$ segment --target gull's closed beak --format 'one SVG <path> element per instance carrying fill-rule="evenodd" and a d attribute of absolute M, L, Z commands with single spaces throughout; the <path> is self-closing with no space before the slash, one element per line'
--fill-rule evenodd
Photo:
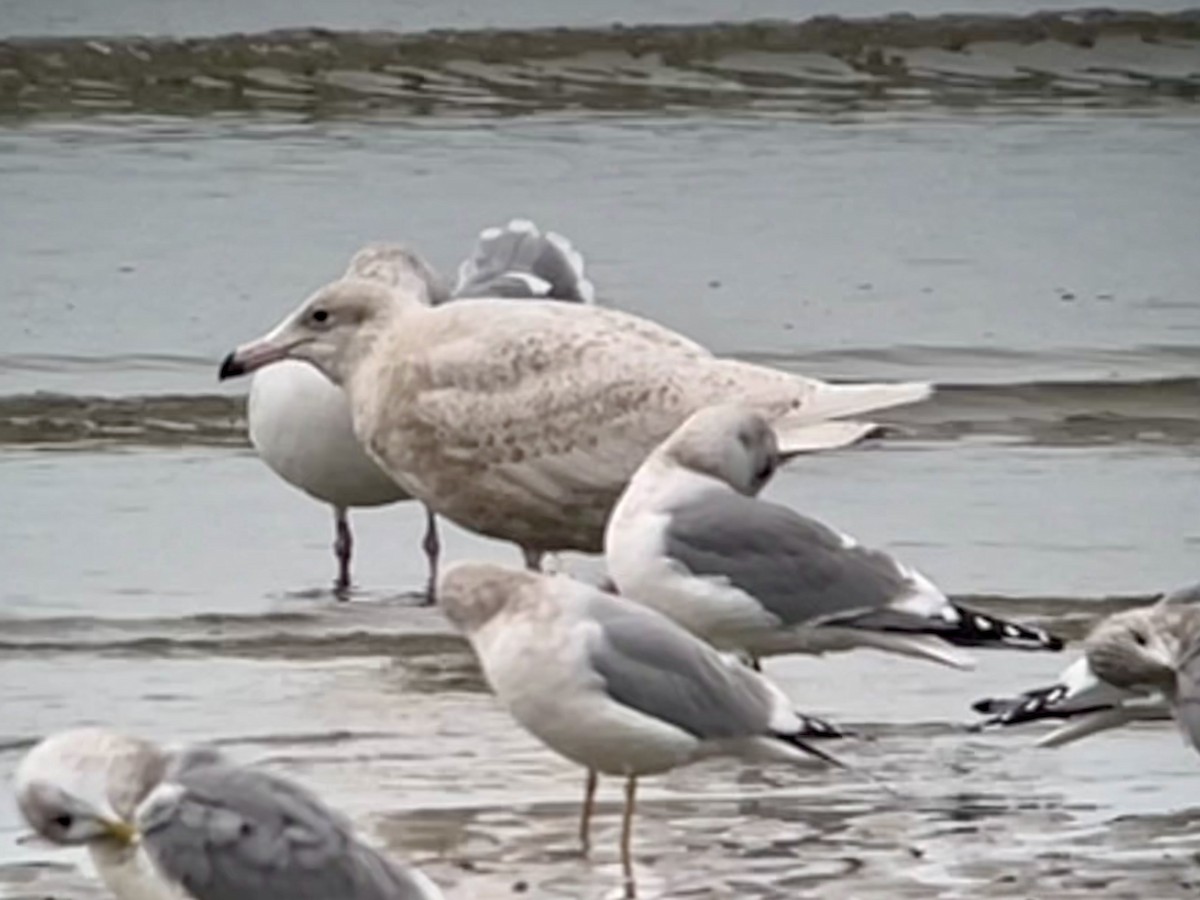
<path fill-rule="evenodd" d="M 108 835 L 123 845 L 128 845 L 136 842 L 138 833 L 135 827 L 125 822 L 118 819 L 105 819 L 101 822 Z"/>
<path fill-rule="evenodd" d="M 271 363 L 285 359 L 298 344 L 297 342 L 280 342 L 273 333 L 259 340 L 239 346 L 225 357 L 221 364 L 218 375 L 220 381 L 248 374 Z"/>

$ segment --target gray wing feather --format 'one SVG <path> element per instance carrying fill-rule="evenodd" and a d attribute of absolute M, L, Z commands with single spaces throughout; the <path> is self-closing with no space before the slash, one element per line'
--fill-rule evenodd
<path fill-rule="evenodd" d="M 1159 603 L 1164 606 L 1173 604 L 1180 605 L 1200 604 L 1200 583 L 1196 583 L 1164 594 L 1158 598 Z"/>
<path fill-rule="evenodd" d="M 724 576 L 733 585 L 754 597 L 786 626 L 815 621 L 880 628 L 928 630 L 928 620 L 885 607 L 911 593 L 911 583 L 889 555 L 858 546 L 847 547 L 838 533 L 785 507 L 735 494 L 713 493 L 674 509 L 665 532 L 665 553 L 697 576 Z"/>
<path fill-rule="evenodd" d="M 269 773 L 219 762 L 184 767 L 139 813 L 139 826 L 146 849 L 161 870 L 199 900 L 429 900 L 439 895 L 429 892 L 427 879 L 390 861 L 357 839 L 346 821 L 301 786 Z"/>
<path fill-rule="evenodd" d="M 585 277 L 583 258 L 564 237 L 553 232 L 541 233 L 533 223 L 525 220 L 513 220 L 502 228 L 490 228 L 482 232 L 471 257 L 460 266 L 458 280 L 452 295 L 456 297 L 501 297 L 554 299 L 589 304 L 594 302 L 595 290 L 590 280 Z"/>
<path fill-rule="evenodd" d="M 599 595 L 589 601 L 588 612 L 602 625 L 601 638 L 590 647 L 591 665 L 604 681 L 606 692 L 617 702 L 675 726 L 703 740 L 770 735 L 771 697 L 751 671 L 722 657 L 717 651 L 655 612 Z"/>
<path fill-rule="evenodd" d="M 1176 695 L 1172 704 L 1174 716 L 1180 728 L 1193 746 L 1200 752 L 1200 609 L 1189 609 L 1184 629 L 1184 639 L 1176 674 Z"/>

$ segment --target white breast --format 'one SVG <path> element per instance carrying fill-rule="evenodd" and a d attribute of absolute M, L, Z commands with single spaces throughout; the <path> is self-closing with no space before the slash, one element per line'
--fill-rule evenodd
<path fill-rule="evenodd" d="M 377 506 L 409 498 L 407 494 L 369 458 L 354 435 L 348 399 L 343 391 L 306 363 L 284 361 L 268 366 L 254 374 L 248 405 L 250 439 L 263 461 L 283 479 L 318 499 L 338 507 Z"/>
<path fill-rule="evenodd" d="M 550 628 L 544 619 L 525 619 L 501 615 L 471 637 L 486 674 L 499 699 L 523 727 L 556 752 L 578 764 L 610 775 L 649 774 L 664 771 L 689 761 L 700 750 L 700 742 L 690 734 L 614 702 L 604 691 L 602 681 L 587 661 L 587 624 L 560 621 Z"/>
<path fill-rule="evenodd" d="M 650 459 L 638 472 L 613 511 L 605 534 L 605 559 L 609 574 L 622 596 L 656 610 L 690 631 L 721 648 L 744 649 L 755 645 L 759 637 L 776 633 L 781 623 L 754 599 L 721 576 L 695 576 L 665 554 L 665 534 L 670 518 L 670 508 L 693 493 L 713 489 L 713 479 Z"/>
<path fill-rule="evenodd" d="M 117 847 L 99 844 L 88 847 L 98 873 L 105 884 L 118 900 L 195 900 L 178 885 L 165 879 L 158 871 L 144 850 L 139 847 Z"/>

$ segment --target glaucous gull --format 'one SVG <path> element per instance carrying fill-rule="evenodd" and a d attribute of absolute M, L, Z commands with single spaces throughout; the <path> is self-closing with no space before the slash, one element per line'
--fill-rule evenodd
<path fill-rule="evenodd" d="M 239 376 L 284 359 L 307 361 L 348 392 L 355 434 L 376 463 L 435 512 L 477 533 L 517 543 L 531 568 L 537 568 L 544 552 L 571 550 L 600 553 L 607 517 L 625 485 L 646 455 L 696 409 L 717 402 L 742 402 L 769 418 L 786 453 L 847 445 L 876 430 L 871 423 L 835 420 L 924 399 L 932 389 L 925 383 L 835 384 L 714 355 L 682 335 L 635 315 L 596 306 L 535 300 L 515 303 L 493 297 L 432 305 L 427 282 L 400 256 L 392 256 L 386 280 L 354 271 L 317 291 L 268 335 L 231 351 L 220 367 L 220 378 Z"/>
<path fill-rule="evenodd" d="M 409 494 L 365 453 L 354 434 L 349 403 L 343 391 L 312 366 L 293 360 L 284 360 L 256 372 L 251 384 L 247 413 L 250 440 L 262 460 L 285 481 L 332 507 L 335 521 L 334 549 L 338 564 L 334 593 L 344 598 L 350 589 L 353 537 L 347 512 L 352 508 L 380 506 L 411 499 Z M 565 238 L 553 232 L 543 234 L 531 221 L 515 219 L 504 226 L 483 230 L 471 257 L 461 264 L 456 285 L 451 291 L 424 260 L 403 248 L 392 248 L 395 254 L 404 254 L 405 266 L 424 281 L 430 302 L 435 304 L 459 297 L 475 296 L 536 297 L 584 303 L 594 303 L 594 288 L 585 276 L 583 260 Z M 389 279 L 393 270 L 387 259 L 370 250 L 354 258 L 346 276 Z M 427 598 L 431 600 L 440 549 L 436 521 L 433 511 L 426 507 L 426 529 L 423 546 L 429 565 Z"/>

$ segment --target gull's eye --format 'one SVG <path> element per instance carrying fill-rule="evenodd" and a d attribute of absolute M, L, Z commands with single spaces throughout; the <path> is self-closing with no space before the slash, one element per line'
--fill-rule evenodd
<path fill-rule="evenodd" d="M 1147 639 L 1144 633 L 1136 631 L 1131 634 L 1137 646 L 1145 647 L 1147 644 Z"/>
<path fill-rule="evenodd" d="M 73 824 L 73 817 L 68 814 L 60 814 L 52 820 L 53 824 L 65 831 L 70 830 Z"/>
<path fill-rule="evenodd" d="M 329 314 L 328 310 L 322 308 L 318 308 L 311 313 L 311 319 L 317 323 L 325 323 L 329 318 Z"/>

